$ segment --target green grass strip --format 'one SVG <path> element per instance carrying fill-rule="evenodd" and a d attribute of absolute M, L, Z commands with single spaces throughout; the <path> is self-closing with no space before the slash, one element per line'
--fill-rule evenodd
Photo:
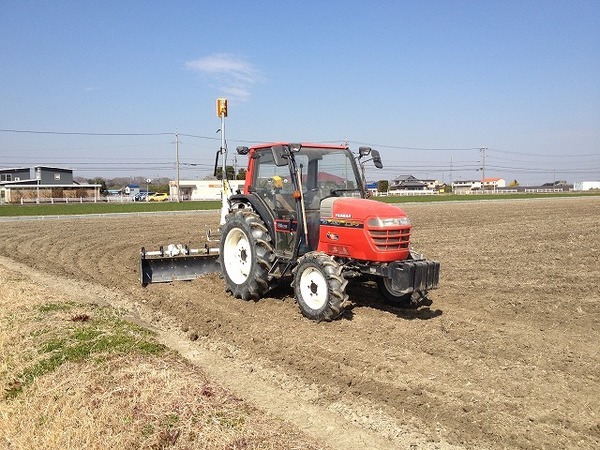
<path fill-rule="evenodd" d="M 185 211 L 204 210 L 220 209 L 221 203 L 216 201 L 195 201 L 191 202 L 157 202 L 99 203 L 42 204 L 17 205 L 7 204 L 0 206 L 0 216 L 10 217 L 23 216 L 75 215 L 100 214 L 135 213 L 152 212 Z"/>
<path fill-rule="evenodd" d="M 96 203 L 45 204 L 35 205 L 19 205 L 5 204 L 0 207 L 0 217 L 36 216 L 104 214 L 133 213 L 179 211 L 216 210 L 221 209 L 221 201 L 191 201 L 189 202 L 174 202 Z M 372 197 L 373 199 L 386 203 L 413 203 L 459 201 L 478 201 L 568 197 L 581 197 L 600 196 L 600 192 L 589 192 L 582 193 L 564 192 L 562 193 L 526 193 L 504 194 L 466 195 L 444 194 L 439 195 L 391 196 Z"/>
<path fill-rule="evenodd" d="M 586 193 L 562 192 L 560 193 L 525 193 L 503 194 L 484 194 L 466 195 L 450 194 L 428 195 L 403 196 L 399 195 L 372 197 L 374 199 L 386 203 L 418 203 L 437 202 L 460 201 L 477 201 L 500 200 L 510 200 L 527 199 L 546 198 L 569 197 L 587 197 L 600 196 L 600 192 Z"/>
<path fill-rule="evenodd" d="M 63 329 L 60 336 L 51 338 L 40 344 L 38 352 L 44 356 L 39 360 L 25 369 L 15 377 L 14 381 L 5 389 L 5 399 L 11 399 L 23 392 L 24 387 L 32 383 L 36 378 L 52 372 L 65 363 L 86 361 L 94 355 L 96 362 L 100 362 L 113 355 L 121 355 L 133 353 L 153 355 L 163 353 L 167 348 L 153 339 L 154 333 L 133 323 L 111 317 L 104 319 L 92 319 L 76 325 L 74 329 Z M 57 310 L 46 310 L 43 312 L 52 312 Z"/>

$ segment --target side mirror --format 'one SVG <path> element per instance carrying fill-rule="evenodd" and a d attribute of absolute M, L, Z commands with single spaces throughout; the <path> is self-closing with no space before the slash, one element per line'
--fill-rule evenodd
<path fill-rule="evenodd" d="M 383 168 L 383 166 L 380 154 L 377 150 L 372 150 L 372 159 L 374 164 L 376 168 L 381 169 Z"/>
<path fill-rule="evenodd" d="M 275 165 L 278 166 L 284 166 L 288 165 L 289 154 L 289 150 L 287 146 L 280 145 L 276 145 L 272 147 L 272 153 Z"/>
<path fill-rule="evenodd" d="M 370 147 L 362 146 L 364 147 L 359 147 L 359 157 L 361 158 L 369 155 L 371 152 L 372 151 Z"/>
<path fill-rule="evenodd" d="M 237 153 L 240 155 L 247 155 L 249 152 L 249 148 L 245 146 L 238 146 L 236 149 Z"/>

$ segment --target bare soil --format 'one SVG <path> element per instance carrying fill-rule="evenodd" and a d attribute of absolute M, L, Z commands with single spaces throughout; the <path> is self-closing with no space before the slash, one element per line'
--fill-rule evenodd
<path fill-rule="evenodd" d="M 335 447 L 335 434 L 354 433 L 365 438 L 355 448 L 600 448 L 600 198 L 551 198 L 539 200 L 420 204 L 403 205 L 413 222 L 412 247 L 442 264 L 441 288 L 429 294 L 432 302 L 409 310 L 386 306 L 373 284 L 352 284 L 348 290 L 353 305 L 340 321 L 319 324 L 302 318 L 288 285 L 277 289 L 272 296 L 253 303 L 236 300 L 225 293 L 223 279 L 213 274 L 194 281 L 152 285 L 144 288 L 139 285 L 138 260 L 140 247 L 152 248 L 171 243 L 200 244 L 206 227 L 217 228 L 217 212 L 202 213 L 29 220 L 0 222 L 0 254 L 42 273 L 82 284 L 106 297 L 114 296 L 146 314 L 152 325 L 175 336 L 188 336 L 188 350 L 224 363 L 213 369 L 225 386 L 232 386 L 252 402 Z"/>

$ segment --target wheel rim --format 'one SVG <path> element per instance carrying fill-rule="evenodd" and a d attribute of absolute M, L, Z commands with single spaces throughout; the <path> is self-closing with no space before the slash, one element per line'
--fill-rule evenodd
<path fill-rule="evenodd" d="M 400 297 L 404 295 L 401 291 L 398 290 L 393 287 L 393 284 L 391 279 L 386 277 L 387 278 L 383 278 L 383 283 L 385 287 L 386 290 L 391 294 L 395 296 Z"/>
<path fill-rule="evenodd" d="M 245 233 L 239 229 L 232 229 L 227 235 L 224 245 L 224 253 L 223 258 L 226 272 L 233 283 L 240 284 L 244 283 L 248 278 L 252 264 L 252 255 L 249 241 Z"/>
<path fill-rule="evenodd" d="M 322 273 L 317 269 L 313 267 L 309 267 L 302 272 L 300 280 L 300 291 L 302 298 L 309 308 L 317 310 L 323 307 L 326 303 L 328 299 L 328 288 L 327 281 Z"/>

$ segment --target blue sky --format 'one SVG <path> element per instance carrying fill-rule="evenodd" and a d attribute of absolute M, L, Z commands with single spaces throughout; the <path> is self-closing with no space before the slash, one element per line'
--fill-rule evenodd
<path fill-rule="evenodd" d="M 175 176 L 175 130 L 181 134 L 179 147 L 182 179 L 208 175 L 220 142 L 214 104 L 217 96 L 230 99 L 226 133 L 229 149 L 255 142 L 276 141 L 348 142 L 353 150 L 365 144 L 381 150 L 385 169 L 368 168 L 369 179 L 391 179 L 404 174 L 444 181 L 481 178 L 481 147 L 486 147 L 486 175 L 532 184 L 561 180 L 600 180 L 600 0 L 587 1 L 277 1 L 46 1 L 2 0 L 0 8 L 0 168 L 42 164 L 73 168 L 76 176 Z"/>

